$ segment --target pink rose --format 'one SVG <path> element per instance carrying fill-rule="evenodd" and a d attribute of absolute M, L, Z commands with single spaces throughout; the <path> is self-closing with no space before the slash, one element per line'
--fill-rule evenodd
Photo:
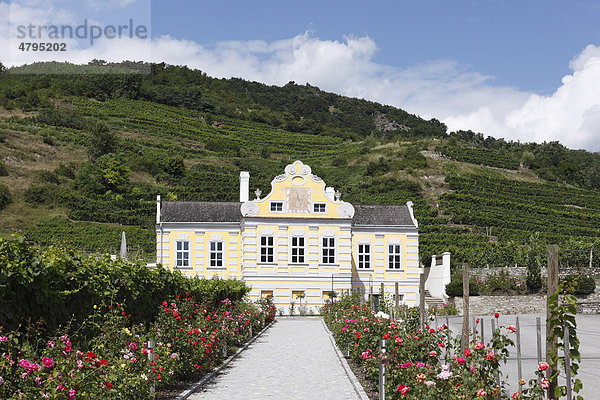
<path fill-rule="evenodd" d="M 53 362 L 52 358 L 47 357 L 43 357 L 42 360 L 42 364 L 45 368 L 49 368 L 53 367 Z"/>
<path fill-rule="evenodd" d="M 477 393 L 477 397 L 483 397 L 487 396 L 487 392 L 483 389 L 479 389 Z"/>

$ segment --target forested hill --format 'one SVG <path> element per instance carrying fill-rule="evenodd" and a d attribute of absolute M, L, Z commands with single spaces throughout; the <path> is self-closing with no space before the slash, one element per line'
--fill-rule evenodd
<path fill-rule="evenodd" d="M 251 172 L 251 186 L 269 192 L 271 179 L 296 158 L 312 166 L 314 172 L 343 193 L 343 199 L 355 203 L 397 203 L 414 200 L 421 230 L 421 259 L 445 251 L 453 251 L 455 261 L 468 260 L 474 265 L 519 263 L 531 249 L 542 249 L 547 242 L 558 242 L 565 249 L 582 251 L 570 252 L 572 263 L 584 262 L 586 249 L 600 248 L 600 154 L 568 149 L 556 142 L 542 144 L 509 142 L 469 131 L 447 132 L 446 126 L 436 119 L 426 120 L 393 107 L 325 92 L 313 86 L 291 82 L 281 87 L 235 79 L 215 79 L 198 70 L 152 63 L 149 74 L 138 73 L 149 65 L 130 62 L 111 64 L 96 60 L 87 67 L 56 63 L 35 64 L 0 72 L 0 228 L 2 235 L 20 231 L 42 245 L 57 244 L 82 250 L 117 252 L 121 229 L 126 231 L 134 252 L 151 260 L 154 251 L 153 216 L 156 193 L 168 199 L 236 201 L 239 170 Z M 44 69 L 70 74 L 26 74 Z"/>

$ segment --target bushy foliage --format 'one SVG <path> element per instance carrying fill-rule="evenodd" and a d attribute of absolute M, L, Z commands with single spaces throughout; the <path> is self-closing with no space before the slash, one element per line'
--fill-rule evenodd
<path fill-rule="evenodd" d="M 106 123 L 99 121 L 96 121 L 88 123 L 89 136 L 87 144 L 87 149 L 89 156 L 95 159 L 109 153 L 113 153 L 116 151 L 118 143 L 118 139 L 114 132 L 111 131 Z"/>
<path fill-rule="evenodd" d="M 13 200 L 9 188 L 5 185 L 0 184 L 0 211 L 1 211 L 6 208 L 9 204 L 11 204 Z"/>
<path fill-rule="evenodd" d="M 110 190 L 114 192 L 121 193 L 125 191 L 127 187 L 131 173 L 130 169 L 112 154 L 106 154 L 93 161 L 85 162 L 78 171 L 75 178 L 76 187 L 85 192 L 101 194 L 105 193 Z"/>
<path fill-rule="evenodd" d="M 481 294 L 490 295 L 498 295 L 496 294 L 507 295 L 524 294 L 526 290 L 526 287 L 522 280 L 510 276 L 508 272 L 503 269 L 499 271 L 487 276 L 484 281 L 483 286 L 481 290 Z"/>
<path fill-rule="evenodd" d="M 0 176 L 8 176 L 9 174 L 8 169 L 6 165 L 3 161 L 0 161 Z"/>
<path fill-rule="evenodd" d="M 132 314 L 135 322 L 153 321 L 157 314 L 155 303 L 157 298 L 166 298 L 187 293 L 196 298 L 203 299 L 203 303 L 215 305 L 227 297 L 233 300 L 241 300 L 249 290 L 242 281 L 187 279 L 177 271 L 172 272 L 164 268 L 148 269 L 144 263 L 130 263 L 119 261 L 111 261 L 108 257 L 86 256 L 55 247 L 44 251 L 29 246 L 23 237 L 0 239 L 0 285 L 3 289 L 0 293 L 0 326 L 15 330 L 19 325 L 32 321 L 42 320 L 44 328 L 52 330 L 71 321 L 81 323 L 92 311 L 94 305 L 106 306 L 119 301 L 128 314 Z"/>
<path fill-rule="evenodd" d="M 458 272 L 453 274 L 452 274 L 450 283 L 446 285 L 445 289 L 447 296 L 458 297 L 463 297 L 463 280 L 462 273 Z M 483 281 L 478 278 L 474 277 L 470 277 L 469 282 L 469 296 L 476 296 L 480 294 Z"/>
<path fill-rule="evenodd" d="M 580 274 L 572 274 L 560 278 L 561 287 L 563 288 L 565 292 L 577 295 L 586 295 L 590 294 L 594 292 L 596 287 L 595 280 L 594 278 L 588 275 Z"/>
<path fill-rule="evenodd" d="M 59 184 L 61 183 L 59 178 L 55 172 L 46 170 L 40 170 L 38 174 L 40 180 L 43 182 L 54 184 Z"/>
<path fill-rule="evenodd" d="M 178 156 L 171 157 L 163 161 L 163 170 L 168 174 L 174 177 L 180 177 L 184 175 L 185 169 L 184 160 L 182 156 L 178 155 Z"/>

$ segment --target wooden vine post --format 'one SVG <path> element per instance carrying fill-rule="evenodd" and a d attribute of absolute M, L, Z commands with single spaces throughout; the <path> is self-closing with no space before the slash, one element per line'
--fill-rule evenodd
<path fill-rule="evenodd" d="M 420 328 L 424 330 L 425 322 L 425 277 L 422 273 L 420 276 L 419 289 L 419 296 L 420 300 L 419 300 L 420 322 Z M 423 266 L 422 264 L 422 268 L 424 268 Z"/>
<path fill-rule="evenodd" d="M 555 350 L 557 343 L 557 339 L 552 332 L 552 325 L 550 322 L 552 318 L 552 312 L 549 298 L 558 290 L 558 245 L 553 244 L 548 246 L 548 280 L 547 303 L 547 329 L 546 336 L 547 340 L 546 353 L 546 360 L 550 366 L 547 370 L 547 378 L 550 382 L 549 391 L 547 392 L 553 394 L 558 383 L 556 378 L 552 379 L 552 377 L 556 372 L 556 366 L 552 365 L 550 356 Z"/>

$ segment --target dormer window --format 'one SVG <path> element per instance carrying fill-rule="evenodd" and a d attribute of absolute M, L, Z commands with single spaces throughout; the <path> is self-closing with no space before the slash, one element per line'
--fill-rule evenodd
<path fill-rule="evenodd" d="M 326 203 L 314 203 L 313 206 L 313 212 L 316 213 L 326 213 Z"/>
<path fill-rule="evenodd" d="M 283 202 L 271 202 L 270 205 L 270 211 L 273 212 L 282 212 L 283 210 Z"/>

